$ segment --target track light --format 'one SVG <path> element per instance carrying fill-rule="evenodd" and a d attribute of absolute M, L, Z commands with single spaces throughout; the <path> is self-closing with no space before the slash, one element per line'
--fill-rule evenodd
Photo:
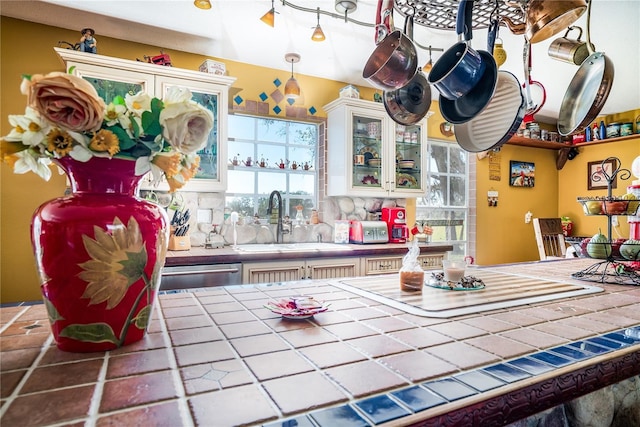
<path fill-rule="evenodd" d="M 357 9 L 357 0 L 335 0 L 335 10 L 341 14 L 344 14 L 345 22 L 347 22 L 347 14 L 351 13 Z"/>
<path fill-rule="evenodd" d="M 318 7 L 317 10 L 317 24 L 315 28 L 311 37 L 312 40 L 318 42 L 324 41 L 326 37 L 325 36 L 319 23 L 320 11 L 320 7 Z"/>
<path fill-rule="evenodd" d="M 197 8 L 206 10 L 211 9 L 212 6 L 209 0 L 194 0 L 194 4 Z"/>
<path fill-rule="evenodd" d="M 272 0 L 272 5 L 271 9 L 260 18 L 261 21 L 268 25 L 272 27 L 274 27 L 275 19 L 275 15 L 274 0 Z"/>
<path fill-rule="evenodd" d="M 298 83 L 293 74 L 293 64 L 300 61 L 300 55 L 295 53 L 289 53 L 285 55 L 285 60 L 291 63 L 291 76 L 286 83 L 284 92 L 285 96 L 288 100 L 294 100 L 299 97 L 300 93 L 300 87 Z"/>

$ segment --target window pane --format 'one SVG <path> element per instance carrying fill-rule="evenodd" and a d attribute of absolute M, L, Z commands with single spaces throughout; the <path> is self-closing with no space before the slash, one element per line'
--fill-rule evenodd
<path fill-rule="evenodd" d="M 286 142 L 287 130 L 287 123 L 286 121 L 270 119 L 258 119 L 258 128 L 257 139 L 261 141 L 282 142 Z"/>
<path fill-rule="evenodd" d="M 290 147 L 289 152 L 289 156 L 290 154 L 289 160 L 294 161 L 301 167 L 306 163 L 311 167 L 315 166 L 314 165 L 315 149 L 296 147 Z"/>
<path fill-rule="evenodd" d="M 252 140 L 255 139 L 255 119 L 252 117 L 237 115 L 231 115 L 231 113 L 228 117 L 228 137 L 236 139 L 248 139 Z"/>
<path fill-rule="evenodd" d="M 282 173 L 271 172 L 257 172 L 258 182 L 258 194 L 269 194 L 275 190 L 279 191 L 284 194 L 287 190 L 286 181 L 286 174 Z"/>
<path fill-rule="evenodd" d="M 228 193 L 238 193 L 251 194 L 255 192 L 254 175 L 252 172 L 246 171 L 232 170 L 228 170 Z"/>
<path fill-rule="evenodd" d="M 315 125 L 303 123 L 295 123 L 291 122 L 289 131 L 290 133 L 290 144 L 298 144 L 311 146 L 315 146 L 317 139 L 317 126 Z"/>
<path fill-rule="evenodd" d="M 431 173 L 442 172 L 447 172 L 448 170 L 447 163 L 448 165 L 448 158 L 447 147 L 434 145 L 431 145 L 430 155 L 431 154 L 429 165 L 429 169 Z"/>
<path fill-rule="evenodd" d="M 226 205 L 230 211 L 235 211 L 243 216 L 252 215 L 254 210 L 253 203 L 253 199 L 250 197 L 226 197 Z"/>
<path fill-rule="evenodd" d="M 287 157 L 286 153 L 286 149 L 284 145 L 262 144 L 257 144 L 257 149 L 259 153 L 259 158 L 261 161 L 264 157 L 267 167 L 276 167 L 281 161 L 286 162 Z"/>
<path fill-rule="evenodd" d="M 449 164 L 451 173 L 464 174 L 466 173 L 466 161 L 467 155 L 463 150 L 456 146 L 450 148 L 450 160 Z"/>
<path fill-rule="evenodd" d="M 465 177 L 451 177 L 451 186 L 450 188 L 451 192 L 449 198 L 449 206 L 465 206 L 466 201 Z"/>
<path fill-rule="evenodd" d="M 290 182 L 290 194 L 295 195 L 293 194 L 300 195 L 302 194 L 307 195 L 313 195 L 315 192 L 315 176 L 313 175 L 305 174 L 300 176 L 296 176 L 292 175 Z"/>

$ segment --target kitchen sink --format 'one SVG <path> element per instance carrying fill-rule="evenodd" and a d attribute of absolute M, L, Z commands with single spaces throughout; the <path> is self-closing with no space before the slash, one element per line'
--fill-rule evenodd
<path fill-rule="evenodd" d="M 232 248 L 237 251 L 250 253 L 273 252 L 296 252 L 319 251 L 348 251 L 352 250 L 348 246 L 334 243 L 318 243 L 310 242 L 308 243 L 259 244 L 246 244 L 233 246 Z"/>

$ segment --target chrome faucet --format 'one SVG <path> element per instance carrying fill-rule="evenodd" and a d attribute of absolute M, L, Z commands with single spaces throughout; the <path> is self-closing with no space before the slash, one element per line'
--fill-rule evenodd
<path fill-rule="evenodd" d="M 268 204 L 267 213 L 269 216 L 272 214 L 274 198 L 277 198 L 277 203 L 278 215 L 276 231 L 276 243 L 283 243 L 283 225 L 282 221 L 283 207 L 283 202 L 282 197 L 280 191 L 275 190 L 270 193 Z"/>

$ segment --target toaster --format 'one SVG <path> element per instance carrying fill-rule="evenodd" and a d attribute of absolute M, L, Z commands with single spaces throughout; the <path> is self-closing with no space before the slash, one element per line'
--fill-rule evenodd
<path fill-rule="evenodd" d="M 354 220 L 350 221 L 349 234 L 349 243 L 365 244 L 386 243 L 389 241 L 387 224 L 383 221 L 358 221 Z"/>

